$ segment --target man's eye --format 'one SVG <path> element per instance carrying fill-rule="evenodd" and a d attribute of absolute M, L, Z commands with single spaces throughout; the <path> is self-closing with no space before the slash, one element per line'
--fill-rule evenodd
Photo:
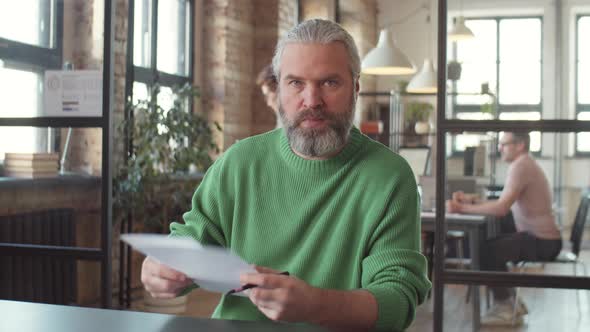
<path fill-rule="evenodd" d="M 325 85 L 329 87 L 335 87 L 339 85 L 338 81 L 334 80 L 327 80 L 324 82 L 324 86 Z"/>
<path fill-rule="evenodd" d="M 295 87 L 301 87 L 303 85 L 303 81 L 293 80 L 289 82 L 289 85 Z"/>

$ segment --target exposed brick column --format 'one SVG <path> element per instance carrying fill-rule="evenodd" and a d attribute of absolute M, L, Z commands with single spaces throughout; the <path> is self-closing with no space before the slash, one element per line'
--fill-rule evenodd
<path fill-rule="evenodd" d="M 203 106 L 210 119 L 218 122 L 224 127 L 220 144 L 225 149 L 239 139 L 250 136 L 251 132 L 250 126 L 252 115 L 250 98 L 254 81 L 252 77 L 253 67 L 253 42 L 254 26 L 252 17 L 253 13 L 253 3 L 249 1 L 205 0 L 204 7 L 204 25 L 203 48 L 204 52 L 203 89 Z"/>
<path fill-rule="evenodd" d="M 272 61 L 277 41 L 286 31 L 296 24 L 296 18 L 297 2 L 289 0 L 254 0 L 256 16 L 254 22 L 254 71 L 252 75 L 253 82 L 261 69 Z M 276 125 L 276 117 L 273 111 L 267 106 L 258 86 L 254 85 L 252 91 L 252 134 L 256 134 L 268 131 L 274 129 Z"/>
<path fill-rule="evenodd" d="M 256 9 L 256 18 L 254 21 L 254 70 L 252 74 L 252 80 L 254 82 L 259 71 L 271 62 L 272 58 L 279 35 L 279 1 L 275 0 L 255 0 L 254 5 Z M 273 111 L 266 104 L 258 86 L 254 85 L 251 90 L 252 110 L 252 121 L 251 125 L 253 134 L 263 133 L 276 127 L 276 118 Z"/>

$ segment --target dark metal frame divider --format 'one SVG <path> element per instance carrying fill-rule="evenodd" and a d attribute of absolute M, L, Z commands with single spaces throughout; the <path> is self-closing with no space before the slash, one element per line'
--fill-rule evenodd
<path fill-rule="evenodd" d="M 507 131 L 522 130 L 563 133 L 590 131 L 590 121 L 568 120 L 513 121 L 491 120 L 462 120 L 446 119 L 446 66 L 441 64 L 447 64 L 447 0 L 438 0 L 438 53 L 437 58 L 439 65 L 438 69 L 437 124 L 437 146 L 436 213 L 435 242 L 434 275 L 434 316 L 433 331 L 443 331 L 444 293 L 444 284 L 460 284 L 517 287 L 555 288 L 564 289 L 590 289 L 590 277 L 580 277 L 553 275 L 525 275 L 514 273 L 507 273 L 478 271 L 444 270 L 443 257 L 445 236 L 445 204 L 444 191 L 446 172 L 445 148 L 446 143 L 445 134 L 449 132 L 466 131 Z M 475 331 L 479 326 L 474 326 Z"/>
<path fill-rule="evenodd" d="M 112 147 L 112 121 L 111 117 L 113 88 L 113 52 L 115 7 L 110 0 L 104 0 L 104 34 L 103 63 L 103 82 L 102 109 L 103 113 L 101 117 L 42 117 L 20 118 L 0 118 L 0 127 L 7 126 L 58 127 L 97 127 L 102 129 L 102 168 L 101 195 L 102 199 L 101 210 L 101 248 L 70 247 L 22 244 L 0 243 L 0 255 L 15 256 L 32 256 L 65 257 L 100 262 L 101 270 L 101 304 L 103 308 L 110 308 L 112 300 L 112 259 L 111 255 L 112 229 L 112 203 L 111 199 L 112 183 L 111 155 Z M 60 4 L 63 11 L 63 0 L 57 0 Z"/>
<path fill-rule="evenodd" d="M 149 23 L 152 28 L 150 43 L 150 63 L 149 68 L 134 65 L 134 43 L 135 1 L 145 1 L 143 0 L 128 0 L 128 19 L 125 90 L 125 102 L 132 100 L 133 92 L 133 83 L 137 81 L 146 84 L 148 87 L 158 83 L 164 86 L 182 85 L 186 83 L 193 84 L 194 80 L 195 38 L 195 20 L 194 16 L 195 6 L 195 0 L 185 0 L 189 7 L 191 18 L 189 24 L 188 39 L 189 51 L 187 60 L 189 68 L 187 76 L 166 73 L 158 70 L 157 65 L 157 58 L 158 4 L 160 0 L 151 0 L 150 19 Z M 121 307 L 127 308 L 131 306 L 132 289 L 131 280 L 132 273 L 131 248 L 120 240 L 119 247 L 120 251 L 119 270 L 119 289 L 118 300 Z M 130 210 L 120 225 L 120 234 L 133 232 L 133 218 Z M 133 154 L 133 139 L 128 132 L 124 132 L 126 159 Z M 124 111 L 125 121 L 133 122 L 133 113 Z M 179 26 L 186 26 L 186 22 L 180 21 Z M 193 102 L 191 99 L 189 109 L 192 109 Z"/>

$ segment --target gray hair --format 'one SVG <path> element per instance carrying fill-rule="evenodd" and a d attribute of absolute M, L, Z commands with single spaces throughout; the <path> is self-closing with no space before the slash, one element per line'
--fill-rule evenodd
<path fill-rule="evenodd" d="M 359 78 L 360 72 L 360 56 L 353 37 L 340 25 L 332 21 L 320 19 L 311 19 L 302 22 L 289 30 L 278 42 L 272 61 L 273 70 L 276 78 L 280 80 L 280 60 L 284 51 L 285 46 L 291 43 L 315 43 L 326 44 L 334 42 L 342 42 L 348 53 L 350 69 L 352 75 L 353 81 Z"/>

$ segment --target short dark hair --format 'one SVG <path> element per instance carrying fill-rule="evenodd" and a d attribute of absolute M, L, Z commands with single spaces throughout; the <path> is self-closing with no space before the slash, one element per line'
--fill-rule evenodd
<path fill-rule="evenodd" d="M 273 70 L 272 64 L 269 64 L 263 68 L 259 73 L 256 80 L 256 84 L 262 87 L 264 85 L 268 86 L 271 91 L 276 91 L 278 83 Z"/>
<path fill-rule="evenodd" d="M 513 139 L 514 143 L 523 143 L 526 151 L 529 151 L 530 147 L 530 136 L 529 132 L 511 132 Z"/>

